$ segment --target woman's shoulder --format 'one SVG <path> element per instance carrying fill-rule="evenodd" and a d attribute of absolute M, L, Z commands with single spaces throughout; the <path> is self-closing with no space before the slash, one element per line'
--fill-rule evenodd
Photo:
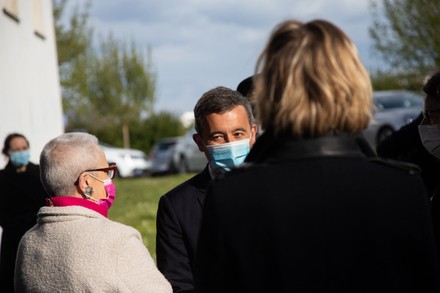
<path fill-rule="evenodd" d="M 141 235 L 139 231 L 133 227 L 116 221 L 109 219 L 105 220 L 105 225 L 108 225 L 109 229 L 114 232 L 124 236 L 133 236 L 137 237 L 141 240 Z"/>

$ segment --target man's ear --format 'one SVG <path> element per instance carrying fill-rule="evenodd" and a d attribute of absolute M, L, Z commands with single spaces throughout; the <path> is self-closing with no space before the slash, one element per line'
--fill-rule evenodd
<path fill-rule="evenodd" d="M 205 152 L 205 148 L 206 149 L 202 139 L 199 134 L 195 133 L 194 135 L 193 133 L 193 139 L 196 144 L 197 144 L 199 151 L 204 152 Z"/>
<path fill-rule="evenodd" d="M 250 146 L 252 147 L 256 140 L 257 132 L 257 126 L 256 124 L 252 124 L 251 130 L 252 134 L 252 137 L 250 141 Z"/>

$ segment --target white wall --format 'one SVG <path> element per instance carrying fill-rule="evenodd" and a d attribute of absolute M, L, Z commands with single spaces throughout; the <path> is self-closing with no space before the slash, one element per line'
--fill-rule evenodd
<path fill-rule="evenodd" d="M 18 132 L 24 134 L 30 142 L 31 162 L 38 163 L 40 152 L 45 143 L 52 138 L 64 132 L 62 108 L 57 62 L 56 47 L 52 10 L 52 1 L 48 0 L 39 1 L 42 6 L 44 40 L 34 33 L 34 18 L 35 0 L 17 0 L 19 23 L 3 13 L 3 5 L 5 0 L 0 0 L 1 9 L 0 14 L 0 142 L 1 150 L 6 135 L 12 132 Z M 0 167 L 4 166 L 6 162 L 4 156 L 0 154 Z"/>

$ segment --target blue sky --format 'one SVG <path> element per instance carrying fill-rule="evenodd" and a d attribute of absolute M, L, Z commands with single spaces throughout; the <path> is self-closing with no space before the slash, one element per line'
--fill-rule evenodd
<path fill-rule="evenodd" d="M 117 39 L 129 41 L 134 40 L 141 51 L 151 47 L 153 68 L 157 74 L 156 110 L 166 110 L 179 115 L 187 111 L 192 111 L 194 105 L 203 92 L 220 85 L 235 89 L 239 82 L 253 73 L 256 61 L 266 42 L 272 29 L 281 21 L 291 18 L 306 21 L 318 18 L 329 20 L 337 25 L 347 33 L 357 46 L 363 62 L 369 70 L 375 69 L 380 62 L 378 54 L 373 51 L 372 42 L 367 31 L 372 22 L 372 15 L 369 5 L 369 0 L 234 0 L 93 0 L 90 15 L 90 22 L 94 29 L 96 38 L 107 36 L 111 31 Z"/>

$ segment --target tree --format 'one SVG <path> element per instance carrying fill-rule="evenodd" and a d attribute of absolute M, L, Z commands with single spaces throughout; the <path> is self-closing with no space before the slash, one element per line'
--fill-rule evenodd
<path fill-rule="evenodd" d="M 126 43 L 118 41 L 110 34 L 106 40 L 101 41 L 99 54 L 90 60 L 91 74 L 88 79 L 88 98 L 92 107 L 99 118 L 94 121 L 94 127 L 106 127 L 110 126 L 120 128 L 122 131 L 124 147 L 130 147 L 129 129 L 131 123 L 135 122 L 152 113 L 154 100 L 155 88 L 155 75 L 151 68 L 151 63 L 149 59 L 145 60 L 144 56 L 136 50 L 134 41 L 128 46 Z"/>
<path fill-rule="evenodd" d="M 109 130 L 114 132 L 115 127 L 121 129 L 123 147 L 130 147 L 130 125 L 138 122 L 153 112 L 153 108 L 155 92 L 155 74 L 152 69 L 149 51 L 144 54 L 137 50 L 135 42 L 127 43 L 116 40 L 111 33 L 106 40 L 101 40 L 98 48 L 92 47 L 93 32 L 88 23 L 90 4 L 90 0 L 80 9 L 79 4 L 76 4 L 67 24 L 63 17 L 69 0 L 53 0 L 53 9 L 58 53 L 60 77 L 62 88 L 63 104 L 67 123 L 66 130 L 82 128 L 94 134 L 105 133 Z M 121 141 L 114 138 L 115 143 Z"/>
<path fill-rule="evenodd" d="M 147 151 L 151 150 L 152 146 L 160 139 L 167 137 L 182 136 L 186 130 L 178 117 L 174 114 L 167 111 L 161 111 L 161 112 L 153 114 L 149 117 L 140 123 L 138 131 L 134 131 L 139 137 L 135 140 L 138 142 L 142 142 L 142 147 Z M 140 139 L 142 135 L 145 136 L 141 139 Z"/>
<path fill-rule="evenodd" d="M 403 76 L 410 79 L 417 79 L 420 84 L 425 75 L 431 73 L 435 69 L 440 67 L 440 38 L 438 32 L 438 27 L 440 27 L 440 4 L 438 1 L 426 0 L 371 0 L 374 22 L 368 31 L 373 40 L 375 48 L 382 56 L 385 62 L 390 66 L 392 71 L 396 72 L 399 76 Z"/>
<path fill-rule="evenodd" d="M 417 92 L 420 92 L 421 90 L 422 79 L 417 75 L 411 75 L 407 73 L 402 73 L 390 71 L 377 70 L 377 71 L 371 73 L 372 83 L 374 90 L 387 90 L 404 89 Z"/>
<path fill-rule="evenodd" d="M 90 7 L 90 1 L 86 2 L 84 8 L 80 9 L 79 5 L 74 6 L 72 12 L 67 21 L 65 19 L 65 11 L 68 0 L 53 0 L 53 10 L 55 29 L 60 80 L 62 88 L 63 104 L 65 115 L 68 121 L 78 124 L 82 122 L 71 120 L 78 113 L 84 113 L 81 117 L 83 121 L 88 108 L 83 93 L 87 91 L 85 79 L 88 75 L 86 64 L 91 52 L 93 30 L 89 27 L 88 20 L 89 16 L 88 11 Z"/>

